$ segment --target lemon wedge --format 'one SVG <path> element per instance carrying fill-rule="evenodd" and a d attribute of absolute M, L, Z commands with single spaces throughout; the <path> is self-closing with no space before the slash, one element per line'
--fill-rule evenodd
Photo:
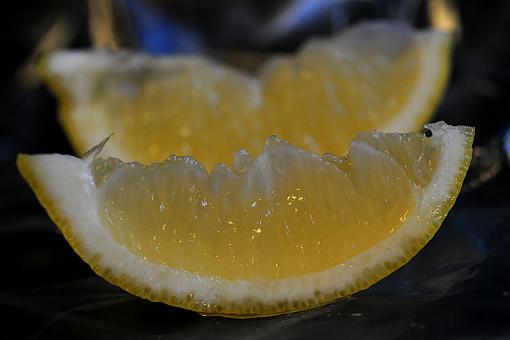
<path fill-rule="evenodd" d="M 140 297 L 193 310 L 203 314 L 216 314 L 237 317 L 267 316 L 310 308 L 365 289 L 409 261 L 433 236 L 455 202 L 471 159 L 474 130 L 468 127 L 454 127 L 441 122 L 427 125 L 427 133 L 362 133 L 352 142 L 348 156 L 340 157 L 333 154 L 317 155 L 291 145 L 275 137 L 269 137 L 261 154 L 253 158 L 244 150 L 239 151 L 231 169 L 222 163 L 209 172 L 194 158 L 171 156 L 164 161 L 147 166 L 136 162 L 125 163 L 118 159 L 98 157 L 103 145 L 97 146 L 82 158 L 60 155 L 19 155 L 17 163 L 20 171 L 71 246 L 98 275 Z"/>
<path fill-rule="evenodd" d="M 403 24 L 387 22 L 373 22 L 357 25 L 327 39 L 314 39 L 305 44 L 295 55 L 272 57 L 255 75 L 245 73 L 201 56 L 157 57 L 127 51 L 116 53 L 103 50 L 59 52 L 49 55 L 41 65 L 42 72 L 60 100 L 60 121 L 78 153 L 83 154 L 105 136 L 114 134 L 103 153 L 128 161 L 138 161 L 147 164 L 164 160 L 170 153 L 193 155 L 210 171 L 219 161 L 228 164 L 237 150 L 243 148 L 252 154 L 259 154 L 263 149 L 265 136 L 276 135 L 296 146 L 320 154 L 327 152 L 344 155 L 357 132 L 375 129 L 390 132 L 406 132 L 418 130 L 429 120 L 444 92 L 450 63 L 451 34 L 433 30 L 417 31 Z"/>

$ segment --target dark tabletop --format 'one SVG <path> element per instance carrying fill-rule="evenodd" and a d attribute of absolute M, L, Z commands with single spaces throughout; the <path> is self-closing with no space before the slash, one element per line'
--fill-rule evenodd
<path fill-rule="evenodd" d="M 330 338 L 379 339 L 407 338 L 424 339 L 510 339 L 510 170 L 504 137 L 510 126 L 510 1 L 459 1 L 462 32 L 454 52 L 452 77 L 447 92 L 434 120 L 444 119 L 449 123 L 476 126 L 475 158 L 457 202 L 437 234 L 423 250 L 405 266 L 365 291 L 316 309 L 277 317 L 243 320 L 199 316 L 192 312 L 139 299 L 98 277 L 73 251 L 48 217 L 16 170 L 15 157 L 18 152 L 39 153 L 46 152 L 73 153 L 56 119 L 56 101 L 44 86 L 30 78 L 28 63 L 38 55 L 33 51 L 53 20 L 64 14 L 72 19 L 74 33 L 67 43 L 67 47 L 85 47 L 91 45 L 87 33 L 87 7 L 85 2 L 52 1 L 15 3 L 13 9 L 2 13 L 0 36 L 3 42 L 0 129 L 0 284 L 1 339 L 175 339 L 179 338 L 274 339 Z M 199 1 L 154 1 L 165 6 L 166 12 L 173 13 L 178 23 L 198 38 L 195 48 L 203 50 L 204 41 L 208 43 L 207 50 L 236 48 L 251 49 L 259 52 L 292 50 L 311 33 L 326 33 L 337 28 L 323 20 L 330 12 L 317 12 L 315 19 L 275 39 L 261 40 L 259 35 L 227 34 L 231 8 L 248 8 L 254 18 L 239 31 L 251 32 L 272 13 L 290 1 L 249 1 L 239 2 L 218 1 L 215 6 Z M 349 1 L 350 20 L 391 16 L 399 1 Z M 416 8 L 407 19 L 417 26 L 427 25 L 423 12 L 424 2 L 415 1 Z M 156 53 L 172 53 L 149 44 L 143 49 Z M 126 1 L 132 6 L 140 6 L 139 1 Z M 141 27 L 140 35 L 153 28 Z"/>

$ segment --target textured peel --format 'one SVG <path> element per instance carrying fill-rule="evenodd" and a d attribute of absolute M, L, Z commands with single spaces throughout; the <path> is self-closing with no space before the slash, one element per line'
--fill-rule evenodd
<path fill-rule="evenodd" d="M 226 279 L 220 276 L 204 275 L 155 263 L 144 259 L 116 241 L 103 223 L 98 213 L 96 185 L 90 167 L 95 157 L 95 151 L 84 159 L 59 155 L 19 156 L 17 164 L 22 174 L 72 247 L 100 276 L 134 294 L 152 301 L 160 301 L 206 314 L 218 314 L 236 317 L 251 317 L 277 314 L 314 307 L 367 288 L 404 264 L 422 248 L 434 234 L 455 202 L 471 158 L 471 147 L 474 131 L 466 127 L 451 127 L 441 122 L 426 126 L 432 131 L 431 142 L 440 149 L 436 167 L 429 184 L 423 187 L 413 215 L 408 217 L 395 232 L 369 249 L 340 264 L 322 271 L 278 279 Z M 244 173 L 264 178 L 264 166 L 248 167 Z M 254 162 L 264 157 L 264 152 Z M 377 138 L 384 138 L 384 134 L 380 134 Z"/>

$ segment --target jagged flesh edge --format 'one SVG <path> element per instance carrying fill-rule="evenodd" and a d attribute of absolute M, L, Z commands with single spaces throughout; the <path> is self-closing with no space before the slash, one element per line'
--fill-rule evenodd
<path fill-rule="evenodd" d="M 221 314 L 242 317 L 274 314 L 313 307 L 368 287 L 404 264 L 433 236 L 456 199 L 471 158 L 470 149 L 474 133 L 472 128 L 447 126 L 443 121 L 426 126 L 433 132 L 433 140 L 441 149 L 438 167 L 416 210 L 416 215 L 409 218 L 396 232 L 367 251 L 342 264 L 321 272 L 286 279 L 226 280 L 219 277 L 208 277 L 148 262 L 132 253 L 123 245 L 116 242 L 98 218 L 95 196 L 95 186 L 89 166 L 90 161 L 70 156 L 54 155 L 19 156 L 18 166 L 41 202 L 73 248 L 97 273 L 113 283 L 136 295 L 155 301 L 161 301 L 207 314 Z M 419 216 L 430 216 L 430 218 L 418 220 Z"/>
<path fill-rule="evenodd" d="M 160 57 L 155 57 L 141 53 L 135 53 L 125 50 L 113 53 L 107 50 L 79 50 L 75 51 L 56 51 L 48 57 L 45 71 L 60 76 L 74 76 L 77 72 L 120 73 L 143 71 L 157 71 L 163 68 L 179 70 L 179 67 L 196 64 L 204 65 L 216 69 L 221 73 L 221 69 L 230 72 L 234 72 L 247 79 L 260 81 L 271 69 L 283 56 L 278 55 L 273 56 L 263 63 L 259 69 L 258 74 L 254 75 L 215 61 L 205 56 L 197 55 L 183 55 Z M 337 33 L 330 37 L 324 38 L 312 38 L 304 43 L 294 55 L 284 55 L 285 60 L 298 62 L 308 50 L 316 44 L 333 46 L 339 43 L 340 47 L 344 40 L 355 41 L 358 37 L 362 38 L 376 31 L 393 32 L 401 34 L 404 44 L 421 40 L 432 39 L 439 43 L 451 37 L 448 33 L 435 30 L 418 31 L 410 26 L 403 23 L 376 21 L 362 23 Z"/>

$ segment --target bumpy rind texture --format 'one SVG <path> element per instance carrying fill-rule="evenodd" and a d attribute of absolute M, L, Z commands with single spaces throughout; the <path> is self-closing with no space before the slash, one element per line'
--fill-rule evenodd
<path fill-rule="evenodd" d="M 97 215 L 94 196 L 94 184 L 89 168 L 91 155 L 84 159 L 68 156 L 57 155 L 19 156 L 17 163 L 21 173 L 71 246 L 96 273 L 112 283 L 135 295 L 154 301 L 158 301 L 210 315 L 220 315 L 243 318 L 273 315 L 315 307 L 367 288 L 406 263 L 432 238 L 456 200 L 471 159 L 471 147 L 475 130 L 467 127 L 452 127 L 441 122 L 426 126 L 433 132 L 433 142 L 438 144 L 442 149 L 436 173 L 416 209 L 416 216 L 410 218 L 392 235 L 369 250 L 342 264 L 322 272 L 278 280 L 231 281 L 216 277 L 208 277 L 147 262 L 129 251 L 125 246 L 117 243 L 102 225 Z"/>

